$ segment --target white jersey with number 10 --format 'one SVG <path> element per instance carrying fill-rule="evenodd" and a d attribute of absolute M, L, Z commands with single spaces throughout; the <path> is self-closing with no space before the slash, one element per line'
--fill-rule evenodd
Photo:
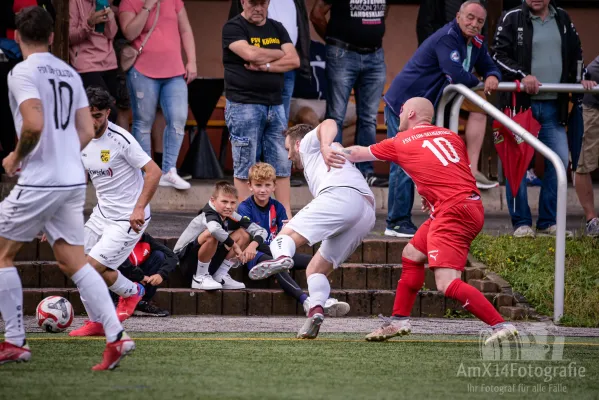
<path fill-rule="evenodd" d="M 81 145 L 75 125 L 76 110 L 89 106 L 80 76 L 72 67 L 49 53 L 34 53 L 13 68 L 8 77 L 9 99 L 17 133 L 20 138 L 23 121 L 19 108 L 22 103 L 30 99 L 40 99 L 43 107 L 44 119 L 43 131 L 37 147 L 23 160 L 17 186 L 31 190 L 49 191 L 68 190 L 86 186 L 85 172 L 80 157 Z"/>

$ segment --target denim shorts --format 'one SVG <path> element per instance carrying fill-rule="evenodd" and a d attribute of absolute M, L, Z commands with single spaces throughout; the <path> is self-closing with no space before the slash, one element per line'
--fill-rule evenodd
<path fill-rule="evenodd" d="M 226 100 L 225 121 L 230 134 L 232 149 L 234 178 L 247 180 L 250 167 L 256 163 L 257 154 L 261 154 L 263 161 L 275 167 L 277 177 L 289 177 L 291 173 L 291 163 L 284 145 L 285 140 L 283 133 L 287 128 L 285 121 L 285 111 L 283 105 L 268 106 L 264 105 L 238 103 Z"/>

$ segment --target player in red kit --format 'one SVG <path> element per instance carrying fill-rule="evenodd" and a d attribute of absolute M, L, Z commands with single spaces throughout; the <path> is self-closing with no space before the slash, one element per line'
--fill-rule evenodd
<path fill-rule="evenodd" d="M 461 279 L 471 243 L 481 230 L 484 223 L 484 210 L 471 169 L 465 145 L 455 132 L 431 124 L 434 109 L 429 100 L 422 98 L 412 98 L 405 103 L 400 113 L 399 133 L 394 137 L 368 147 L 353 146 L 339 151 L 334 157 L 343 156 L 351 162 L 378 160 L 395 162 L 412 178 L 423 201 L 423 210 L 430 211 L 430 217 L 418 230 L 402 253 L 402 274 L 398 283 L 392 316 L 381 327 L 365 337 L 370 341 L 383 341 L 392 337 L 409 334 L 412 329 L 408 319 L 418 292 L 424 283 L 425 275 L 424 263 L 428 260 L 429 266 L 434 271 L 437 288 L 446 296 L 460 301 L 464 308 L 492 327 L 494 331 L 486 343 L 512 338 L 517 334 L 516 328 L 505 321 L 484 295 Z M 334 167 L 335 161 L 331 155 L 330 163 Z"/>

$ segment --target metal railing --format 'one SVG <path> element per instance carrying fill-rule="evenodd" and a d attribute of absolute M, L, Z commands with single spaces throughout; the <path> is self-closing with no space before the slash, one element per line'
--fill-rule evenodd
<path fill-rule="evenodd" d="M 450 111 L 449 129 L 458 133 L 459 123 L 459 112 L 464 99 L 466 98 L 520 137 L 552 163 L 556 171 L 557 177 L 557 200 L 555 260 L 554 315 L 554 323 L 559 323 L 564 311 L 565 273 L 565 245 L 566 235 L 567 181 L 566 169 L 558 155 L 520 125 L 515 122 L 501 111 L 473 91 L 484 88 L 482 84 L 472 89 L 467 88 L 464 84 L 447 85 L 437 108 L 436 121 L 437 126 L 443 126 L 445 110 L 448 103 L 455 98 Z M 540 88 L 540 92 L 581 93 L 599 93 L 599 85 L 590 90 L 586 90 L 579 84 L 543 84 Z M 517 90 L 516 83 L 500 83 L 497 91 L 512 92 Z"/>

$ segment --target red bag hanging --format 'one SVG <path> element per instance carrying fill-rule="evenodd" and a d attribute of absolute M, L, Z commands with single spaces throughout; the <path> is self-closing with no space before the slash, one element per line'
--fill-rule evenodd
<path fill-rule="evenodd" d="M 526 172 L 534 154 L 534 149 L 521 138 L 498 121 L 494 121 L 493 125 L 494 141 L 497 152 L 502 162 L 505 177 L 507 178 L 513 195 L 517 193 L 521 182 Z M 534 136 L 538 137 L 541 126 L 538 121 L 534 118 L 530 108 L 520 113 L 516 113 L 516 95 L 514 91 L 512 95 L 512 107 L 506 107 L 503 112 L 515 122 L 517 123 Z M 516 92 L 520 92 L 520 82 L 516 80 L 517 88 Z"/>

